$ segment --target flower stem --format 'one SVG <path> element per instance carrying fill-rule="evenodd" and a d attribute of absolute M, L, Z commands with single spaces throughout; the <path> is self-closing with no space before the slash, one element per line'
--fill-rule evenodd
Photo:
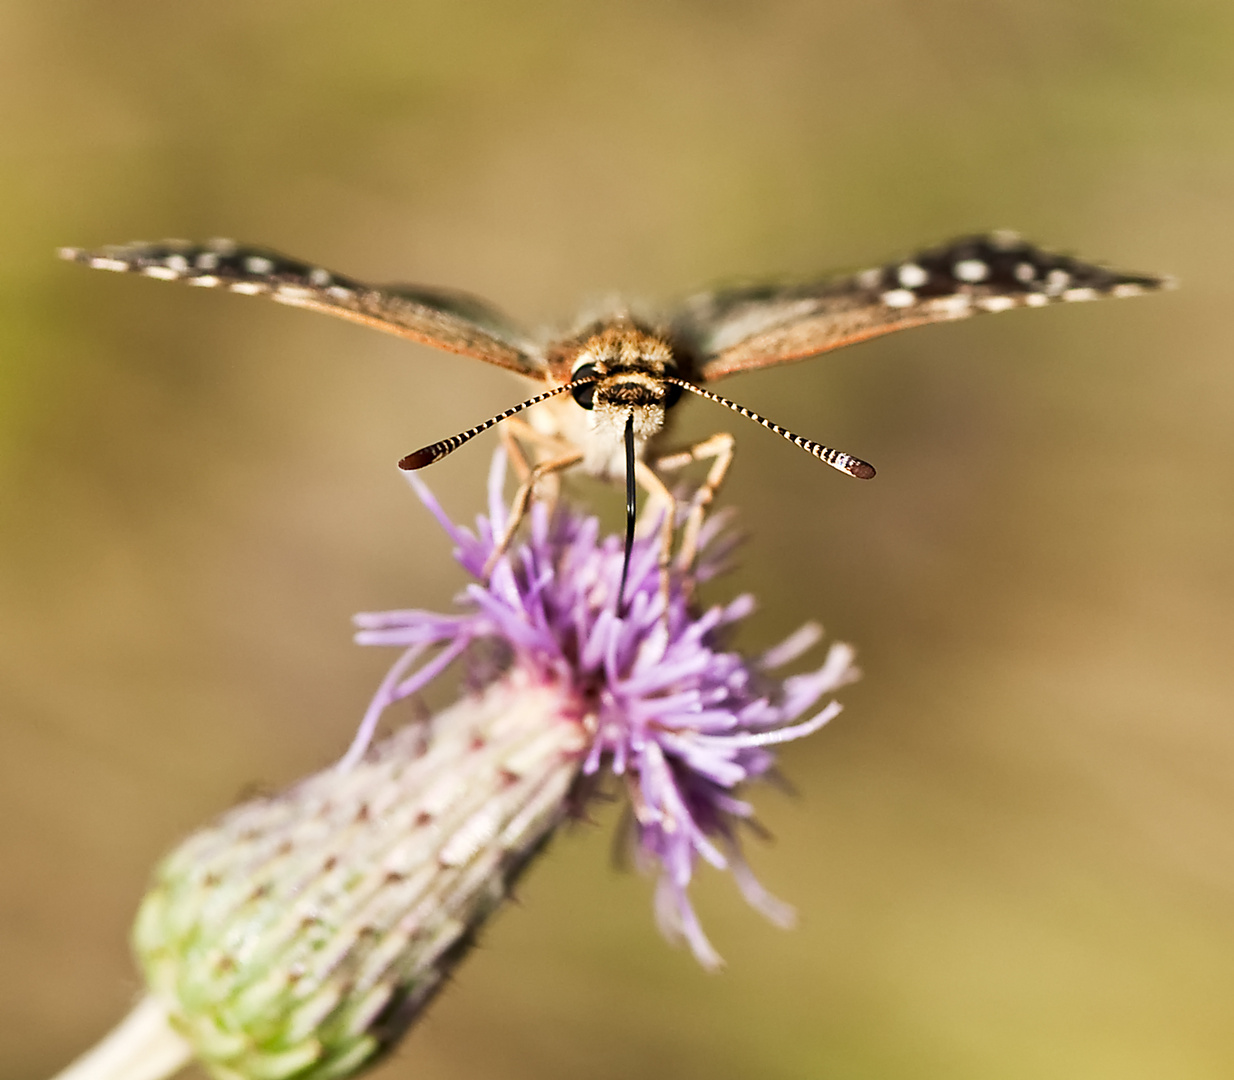
<path fill-rule="evenodd" d="M 190 1046 L 169 1026 L 166 1010 L 155 998 L 146 995 L 126 1018 L 101 1041 L 56 1076 L 52 1080 L 161 1080 L 176 1073 L 191 1060 Z"/>

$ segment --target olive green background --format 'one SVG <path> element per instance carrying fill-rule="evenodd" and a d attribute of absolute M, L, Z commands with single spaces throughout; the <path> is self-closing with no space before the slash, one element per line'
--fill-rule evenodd
<path fill-rule="evenodd" d="M 611 809 L 559 840 L 382 1077 L 463 1078 L 1212 1078 L 1234 1076 L 1234 329 L 1234 8 L 1225 0 L 769 0 L 651 0 L 621 4 L 345 0 L 5 0 L 0 18 L 0 1078 L 50 1075 L 120 1018 L 139 988 L 125 938 L 151 864 L 179 837 L 253 789 L 285 784 L 339 754 L 391 655 L 349 644 L 354 610 L 447 605 L 464 578 L 393 465 L 400 455 L 514 403 L 524 388 L 502 372 L 289 308 L 57 263 L 54 248 L 174 236 L 236 235 L 371 280 L 408 280 L 469 289 L 539 326 L 568 319 L 582 301 L 612 291 L 665 300 L 718 280 L 809 275 L 882 261 L 959 233 L 997 226 L 1128 269 L 1177 273 L 1184 288 L 1165 296 L 1012 314 L 893 336 L 831 357 L 726 381 L 722 392 L 794 429 L 875 462 L 878 479 L 859 484 L 706 402 L 684 404 L 682 438 L 732 429 L 740 449 L 722 502 L 740 508 L 751 535 L 739 574 L 711 595 L 753 589 L 763 604 L 744 639 L 758 649 L 812 616 L 858 647 L 866 676 L 833 726 L 782 755 L 798 794 L 755 792 L 776 842 L 751 856 L 768 887 L 800 908 L 795 932 L 768 927 L 718 874 L 703 872 L 697 901 L 728 971 L 709 977 L 655 934 L 647 881 L 610 865 Z M 492 435 L 426 474 L 448 507 L 465 518 L 479 509 Z M 616 522 L 621 494 L 590 484 L 578 490 Z"/>

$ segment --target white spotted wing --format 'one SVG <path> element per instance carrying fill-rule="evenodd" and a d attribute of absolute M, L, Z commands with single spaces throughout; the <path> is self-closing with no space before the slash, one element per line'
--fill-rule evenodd
<path fill-rule="evenodd" d="M 734 373 L 799 360 L 902 329 L 1017 308 L 1132 295 L 1169 286 L 1170 279 L 1115 271 L 1065 255 L 1042 251 L 1008 232 L 963 238 L 894 263 L 818 283 L 795 286 L 765 285 L 703 293 L 686 302 L 673 322 L 673 337 L 694 357 L 697 382 L 709 382 Z"/>
<path fill-rule="evenodd" d="M 330 314 L 457 354 L 471 356 L 541 382 L 546 378 L 546 367 L 540 348 L 512 321 L 482 300 L 460 292 L 419 286 L 368 284 L 270 250 L 217 239 L 205 244 L 172 241 L 111 246 L 91 251 L 73 248 L 61 249 L 61 257 L 98 269 L 141 274 L 155 279 L 179 281 L 191 286 L 218 288 L 245 295 L 263 295 L 282 303 Z"/>

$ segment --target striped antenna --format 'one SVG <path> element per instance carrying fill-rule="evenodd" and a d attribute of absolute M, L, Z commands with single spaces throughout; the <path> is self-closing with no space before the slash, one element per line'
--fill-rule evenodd
<path fill-rule="evenodd" d="M 586 376 L 532 397 L 498 414 L 470 429 L 408 454 L 399 461 L 399 468 L 408 471 L 415 471 L 439 460 L 485 431 L 522 411 L 547 399 L 596 381 L 596 376 Z"/>
<path fill-rule="evenodd" d="M 827 447 L 798 435 L 738 404 L 682 379 L 672 376 L 663 376 L 663 381 L 724 406 L 774 432 L 839 471 L 860 479 L 869 479 L 875 477 L 875 469 L 870 464 L 840 451 Z"/>

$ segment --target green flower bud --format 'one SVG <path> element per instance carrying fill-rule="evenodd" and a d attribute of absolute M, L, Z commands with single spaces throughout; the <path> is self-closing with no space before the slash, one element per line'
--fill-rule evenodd
<path fill-rule="evenodd" d="M 404 728 L 351 767 L 324 770 L 278 795 L 245 803 L 187 839 L 162 864 L 136 918 L 134 944 L 152 994 L 203 1066 L 221 1080 L 315 1080 L 350 1076 L 389 1049 L 419 1014 L 508 891 L 511 883 L 565 815 L 587 740 L 571 699 L 554 686 L 516 672 L 422 724 Z"/>

